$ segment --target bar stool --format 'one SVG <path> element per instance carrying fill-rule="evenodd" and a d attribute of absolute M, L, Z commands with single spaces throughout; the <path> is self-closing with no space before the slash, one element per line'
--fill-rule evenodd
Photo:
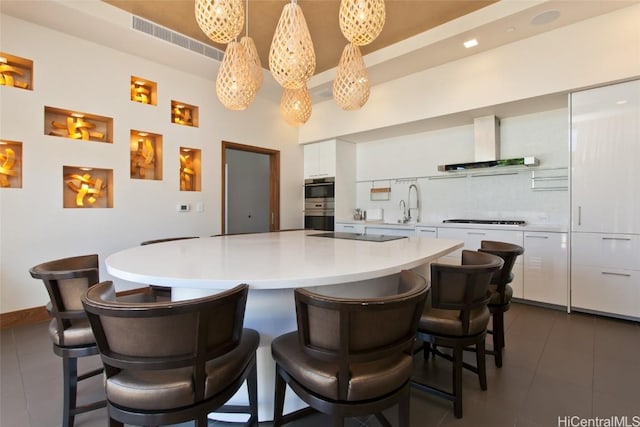
<path fill-rule="evenodd" d="M 505 346 L 504 325 L 504 313 L 509 310 L 511 301 L 513 294 L 513 288 L 509 285 L 513 280 L 513 274 L 512 270 L 518 256 L 523 254 L 524 250 L 521 246 L 509 243 L 493 241 L 481 241 L 481 247 L 478 251 L 498 256 L 503 259 L 504 263 L 500 271 L 493 276 L 490 287 L 491 294 L 488 306 L 490 312 L 492 316 L 492 330 L 488 332 L 493 334 L 493 351 L 486 352 L 493 355 L 496 367 L 502 367 L 502 353 Z"/>
<path fill-rule="evenodd" d="M 412 379 L 412 386 L 418 389 L 452 401 L 454 405 L 454 413 L 457 418 L 462 418 L 462 371 L 464 367 L 478 374 L 481 389 L 486 390 L 485 338 L 490 315 L 487 305 L 489 298 L 489 286 L 492 275 L 501 268 L 503 263 L 502 259 L 493 255 L 467 250 L 462 250 L 462 265 L 431 264 L 431 291 L 418 325 L 417 337 L 424 342 L 423 350 L 424 360 L 428 359 L 430 353 L 444 358 L 453 362 L 452 379 L 452 392 L 448 392 L 431 385 Z M 476 367 L 463 363 L 463 349 L 475 345 L 476 355 Z M 438 346 L 452 348 L 453 356 L 440 352 Z"/>
<path fill-rule="evenodd" d="M 43 263 L 33 267 L 29 271 L 32 277 L 43 281 L 50 297 L 50 301 L 47 305 L 47 310 L 53 318 L 49 325 L 49 335 L 52 340 L 54 353 L 61 357 L 63 362 L 63 427 L 70 427 L 74 425 L 75 415 L 86 412 L 106 406 L 106 401 L 95 402 L 84 406 L 77 406 L 77 382 L 102 373 L 102 368 L 78 375 L 77 358 L 98 355 L 98 349 L 81 301 L 82 294 L 92 285 L 98 283 L 99 279 L 98 255 L 93 254 L 60 259 Z"/>

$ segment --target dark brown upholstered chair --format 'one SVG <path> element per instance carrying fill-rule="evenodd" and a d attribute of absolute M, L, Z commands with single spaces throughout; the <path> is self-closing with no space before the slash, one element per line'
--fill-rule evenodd
<path fill-rule="evenodd" d="M 49 334 L 52 340 L 54 353 L 62 358 L 63 366 L 63 427 L 73 427 L 75 415 L 106 406 L 106 401 L 101 401 L 82 406 L 77 406 L 77 382 L 102 373 L 102 368 L 78 375 L 78 358 L 99 354 L 96 343 L 84 310 L 82 306 L 81 297 L 88 288 L 99 281 L 99 270 L 98 255 L 93 254 L 55 260 L 43 263 L 33 267 L 29 271 L 32 277 L 43 281 L 48 292 L 50 301 L 47 305 L 47 309 L 52 318 L 49 327 Z"/>
<path fill-rule="evenodd" d="M 257 386 L 256 351 L 259 341 L 258 332 L 243 327 L 248 285 L 242 285 L 212 296 L 190 300 L 148 303 L 131 303 L 116 301 L 112 282 L 102 282 L 89 289 L 83 298 L 83 303 L 96 338 L 105 370 L 105 386 L 111 426 L 136 425 L 163 425 L 195 420 L 198 427 L 207 426 L 207 414 L 214 411 L 246 413 L 250 415 L 247 425 L 257 425 Z M 246 380 L 250 404 L 246 406 L 229 406 L 225 405 Z"/>
<path fill-rule="evenodd" d="M 312 412 L 318 411 L 332 416 L 334 426 L 343 426 L 344 418 L 373 414 L 386 426 L 391 426 L 381 412 L 388 407 L 399 404 L 400 426 L 409 427 L 409 399 L 412 364 L 412 350 L 415 340 L 415 332 L 427 293 L 426 279 L 411 271 L 402 271 L 397 291 L 392 295 L 367 299 L 345 299 L 319 295 L 304 289 L 295 289 L 298 330 L 278 337 L 272 343 L 272 354 L 276 364 L 276 380 L 273 425 L 277 427 Z M 311 407 L 283 415 L 286 384 Z"/>
<path fill-rule="evenodd" d="M 490 241 L 481 241 L 481 247 L 478 251 L 502 257 L 504 264 L 500 271 L 493 276 L 490 287 L 491 296 L 488 305 L 492 318 L 492 328 L 491 332 L 493 336 L 493 351 L 487 351 L 493 355 L 496 367 L 502 367 L 502 353 L 505 346 L 504 327 L 504 313 L 509 310 L 513 294 L 513 288 L 509 285 L 513 280 L 513 274 L 512 270 L 518 256 L 523 254 L 524 250 L 521 246 L 504 242 Z"/>
<path fill-rule="evenodd" d="M 454 403 L 454 413 L 457 418 L 462 418 L 462 374 L 463 366 L 478 374 L 481 390 L 486 390 L 485 337 L 490 315 L 487 305 L 489 298 L 489 285 L 493 274 L 501 268 L 503 262 L 499 257 L 479 252 L 464 250 L 462 254 L 462 265 L 431 264 L 431 290 L 419 323 L 417 336 L 424 342 L 423 353 L 426 361 L 430 353 L 447 358 L 453 362 L 453 384 L 451 393 L 414 380 L 412 386 L 450 400 Z M 463 349 L 470 346 L 476 346 L 476 367 L 463 363 Z M 452 348 L 452 356 L 438 351 L 437 346 Z"/>

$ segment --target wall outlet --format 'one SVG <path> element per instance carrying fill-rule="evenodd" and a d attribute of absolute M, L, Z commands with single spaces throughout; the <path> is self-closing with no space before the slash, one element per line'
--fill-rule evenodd
<path fill-rule="evenodd" d="M 198 202 L 196 205 L 196 212 L 203 212 L 204 210 L 204 206 L 203 202 Z"/>
<path fill-rule="evenodd" d="M 177 206 L 177 210 L 180 212 L 189 212 L 190 210 L 190 205 L 188 204 L 178 204 Z"/>

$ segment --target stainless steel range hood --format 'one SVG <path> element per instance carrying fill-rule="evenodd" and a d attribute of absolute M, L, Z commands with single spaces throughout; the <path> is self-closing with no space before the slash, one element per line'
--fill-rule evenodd
<path fill-rule="evenodd" d="M 483 168 L 491 168 L 509 166 L 535 166 L 539 165 L 539 161 L 534 157 L 525 157 L 506 159 L 499 159 L 500 149 L 500 121 L 495 115 L 474 118 L 474 138 L 475 158 L 474 162 L 439 165 L 437 171 L 460 171 Z"/>

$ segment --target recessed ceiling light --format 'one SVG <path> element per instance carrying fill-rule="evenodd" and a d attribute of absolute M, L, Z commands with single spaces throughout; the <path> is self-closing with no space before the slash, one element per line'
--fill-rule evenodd
<path fill-rule="evenodd" d="M 478 45 L 478 42 L 476 38 L 468 40 L 463 43 L 465 48 L 469 48 L 474 47 Z"/>
<path fill-rule="evenodd" d="M 628 101 L 625 99 L 620 100 L 616 101 L 616 104 L 619 105 L 623 105 L 627 103 Z"/>
<path fill-rule="evenodd" d="M 515 27 L 511 26 L 507 28 L 506 28 L 505 32 L 510 33 L 515 31 L 516 29 Z"/>

